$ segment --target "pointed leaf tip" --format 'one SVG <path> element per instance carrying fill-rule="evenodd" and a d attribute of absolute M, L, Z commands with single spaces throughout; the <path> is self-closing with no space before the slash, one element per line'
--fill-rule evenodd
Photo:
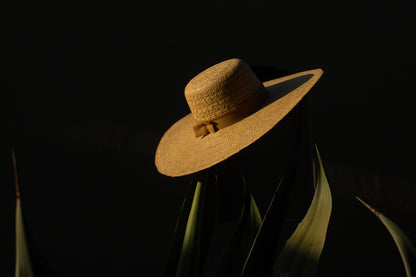
<path fill-rule="evenodd" d="M 332 208 L 332 198 L 330 189 L 321 160 L 318 149 L 315 145 L 318 162 L 318 180 L 313 199 L 311 204 L 305 216 L 286 243 L 279 257 L 277 265 L 274 270 L 276 276 L 294 276 L 299 277 L 314 276 L 325 241 Z"/>
<path fill-rule="evenodd" d="M 13 167 L 14 178 L 15 184 L 15 188 L 16 198 L 20 198 L 20 192 L 18 180 L 17 168 L 16 164 L 16 160 L 15 155 L 14 148 L 11 148 L 12 161 Z"/>
<path fill-rule="evenodd" d="M 407 277 L 416 276 L 416 249 L 407 236 L 400 228 L 400 227 L 391 220 L 376 210 L 357 196 L 356 195 L 357 200 L 358 200 L 367 208 L 376 215 L 383 224 L 387 229 L 392 237 L 400 253 L 405 269 Z"/>

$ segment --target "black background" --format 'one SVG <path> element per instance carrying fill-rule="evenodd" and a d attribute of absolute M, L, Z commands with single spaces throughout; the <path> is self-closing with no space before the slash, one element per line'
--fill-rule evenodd
<path fill-rule="evenodd" d="M 6 10 L 4 65 L 6 80 L 2 95 L 6 121 L 3 136 L 7 142 L 1 150 L 7 171 L 1 181 L 2 247 L 1 276 L 13 276 L 14 191 L 9 147 L 15 147 L 22 193 L 25 222 L 35 247 L 60 276 L 159 276 L 167 254 L 177 215 L 188 184 L 188 177 L 170 178 L 158 174 L 153 163 L 155 149 L 164 131 L 177 120 L 189 112 L 182 92 L 186 84 L 197 73 L 222 60 L 237 57 L 256 67 L 267 66 L 275 68 L 277 72 L 293 73 L 320 67 L 326 72 L 310 93 L 311 113 L 314 132 L 334 196 L 334 211 L 318 275 L 375 276 L 389 271 L 403 273 L 400 259 L 388 234 L 376 218 L 353 198 L 359 195 L 399 224 L 415 242 L 416 236 L 415 214 L 416 180 L 414 173 L 416 151 L 414 125 L 416 114 L 414 107 L 415 42 L 414 37 L 415 24 L 409 0 L 392 2 L 368 1 L 216 1 L 204 2 L 150 1 L 78 2 L 70 1 L 16 2 Z M 277 77 L 262 70 L 262 79 Z"/>

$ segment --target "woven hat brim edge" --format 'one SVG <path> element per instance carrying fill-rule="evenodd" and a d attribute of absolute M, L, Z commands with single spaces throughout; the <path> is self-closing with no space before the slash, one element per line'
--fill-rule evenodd
<path fill-rule="evenodd" d="M 194 123 L 192 114 L 187 115 L 175 123 L 165 132 L 160 141 L 155 154 L 155 164 L 158 171 L 162 174 L 173 177 L 183 176 L 197 172 L 210 167 L 220 162 L 237 153 L 253 143 L 269 131 L 293 109 L 318 81 L 323 73 L 323 69 L 315 69 L 297 73 L 267 81 L 263 83 L 266 89 L 269 90 L 271 96 L 268 102 L 259 110 L 247 117 L 229 126 L 203 138 L 195 138 L 192 127 Z M 309 79 L 284 95 L 283 97 L 276 91 L 279 84 L 296 79 L 296 78 L 311 75 Z"/>

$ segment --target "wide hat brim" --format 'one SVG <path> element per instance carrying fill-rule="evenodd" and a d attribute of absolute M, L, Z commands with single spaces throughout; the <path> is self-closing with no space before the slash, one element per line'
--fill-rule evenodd
<path fill-rule="evenodd" d="M 324 72 L 320 69 L 315 69 L 294 74 L 265 82 L 263 84 L 269 95 L 267 101 L 260 109 L 241 120 L 229 126 L 203 137 L 195 137 L 193 127 L 195 123 L 192 114 L 189 114 L 178 121 L 166 131 L 160 141 L 156 151 L 155 160 L 155 164 L 159 172 L 165 175 L 174 177 L 186 175 L 208 168 L 220 162 L 237 153 L 257 140 L 269 131 L 293 109 L 310 90 L 319 79 Z"/>

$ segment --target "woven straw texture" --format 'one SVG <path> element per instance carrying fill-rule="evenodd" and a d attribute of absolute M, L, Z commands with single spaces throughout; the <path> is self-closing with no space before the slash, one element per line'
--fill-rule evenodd
<path fill-rule="evenodd" d="M 211 113 L 200 113 L 192 114 L 196 110 L 202 110 L 213 105 L 218 101 L 229 102 L 222 105 L 214 113 L 222 113 L 222 109 L 229 110 L 231 105 L 238 105 L 246 96 L 241 97 L 235 96 L 240 91 L 248 95 L 256 86 L 257 78 L 252 78 L 253 72 L 243 62 L 242 71 L 237 73 L 237 78 L 231 77 L 235 80 L 228 83 L 226 78 L 230 79 L 229 75 L 241 60 L 232 59 L 213 66 L 192 79 L 185 88 L 185 95 L 192 112 L 178 121 L 166 131 L 160 141 L 156 151 L 155 162 L 158 171 L 165 175 L 174 177 L 190 174 L 210 167 L 237 153 L 257 140 L 270 130 L 294 108 L 320 78 L 323 72 L 321 69 L 309 70 L 262 83 L 268 93 L 267 101 L 256 111 L 231 125 L 202 137 L 196 137 L 193 128 L 196 121 L 210 119 L 214 116 L 211 108 Z M 249 90 L 241 89 L 249 79 Z M 198 92 L 206 96 L 198 99 Z M 197 114 L 206 114 L 205 118 L 200 118 Z M 207 86 L 212 88 L 201 93 Z M 206 106 L 198 104 L 204 102 Z"/>

